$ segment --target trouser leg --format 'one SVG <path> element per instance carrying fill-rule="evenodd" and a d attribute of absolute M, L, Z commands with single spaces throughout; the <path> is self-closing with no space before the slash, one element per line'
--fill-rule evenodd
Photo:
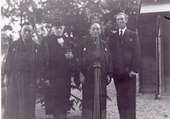
<path fill-rule="evenodd" d="M 119 77 L 119 78 L 114 80 L 117 93 L 117 102 L 120 118 L 121 119 L 136 119 L 136 80 L 134 76 L 133 79 L 130 79 L 130 77 Z"/>
<path fill-rule="evenodd" d="M 106 110 L 102 110 L 102 116 L 101 114 L 102 119 L 106 119 Z"/>
<path fill-rule="evenodd" d="M 93 119 L 93 111 L 89 109 L 83 109 L 82 112 L 82 119 Z M 102 110 L 101 113 L 101 119 L 106 119 L 106 109 L 104 110 Z"/>
<path fill-rule="evenodd" d="M 67 119 L 67 114 L 66 113 L 62 113 L 60 116 L 60 119 Z"/>
<path fill-rule="evenodd" d="M 92 111 L 93 110 L 87 109 L 83 109 L 82 112 L 82 119 L 92 119 L 93 116 Z"/>
<path fill-rule="evenodd" d="M 65 112 L 61 112 L 63 113 L 57 113 L 53 115 L 53 119 L 67 119 L 67 113 Z"/>

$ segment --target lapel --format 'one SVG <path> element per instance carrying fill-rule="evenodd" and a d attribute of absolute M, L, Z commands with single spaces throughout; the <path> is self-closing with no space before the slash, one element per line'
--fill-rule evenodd
<path fill-rule="evenodd" d="M 115 34 L 117 40 L 118 38 L 119 40 L 119 28 Z"/>
<path fill-rule="evenodd" d="M 119 47 L 119 43 L 120 39 L 119 34 L 119 30 L 115 30 L 117 31 L 113 33 L 111 38 L 110 41 L 110 45 L 109 43 L 110 48 L 112 48 Z"/>
<path fill-rule="evenodd" d="M 127 38 L 129 33 L 129 31 L 130 30 L 126 29 L 123 35 L 123 39 Z"/>
<path fill-rule="evenodd" d="M 119 46 L 122 42 L 124 38 L 124 34 L 125 35 L 124 33 L 122 37 L 120 36 L 119 35 L 119 29 L 118 29 L 115 35 L 116 37 L 116 45 Z"/>
<path fill-rule="evenodd" d="M 129 38 L 129 31 L 130 30 L 126 29 L 122 37 L 122 42 L 121 40 L 122 44 L 126 43 L 128 38 Z"/>
<path fill-rule="evenodd" d="M 114 33 L 113 42 L 114 44 L 115 42 L 116 39 L 116 42 L 119 42 L 120 38 L 119 35 L 119 31 L 118 29 L 116 33 Z"/>

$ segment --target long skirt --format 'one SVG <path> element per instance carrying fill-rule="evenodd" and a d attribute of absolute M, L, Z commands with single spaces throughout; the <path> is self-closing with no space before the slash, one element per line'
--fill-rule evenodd
<path fill-rule="evenodd" d="M 65 115 L 69 109 L 70 108 L 70 104 L 69 100 L 71 91 L 71 84 L 70 75 L 68 72 L 67 74 L 63 73 L 50 73 L 49 76 L 50 81 L 50 85 L 46 87 L 45 102 L 45 110 L 47 115 Z"/>
<path fill-rule="evenodd" d="M 9 82 L 7 90 L 7 95 L 5 105 L 4 119 L 35 119 L 35 79 L 33 74 L 25 72 L 24 73 L 20 72 L 18 72 L 16 73 L 11 75 L 9 79 Z"/>

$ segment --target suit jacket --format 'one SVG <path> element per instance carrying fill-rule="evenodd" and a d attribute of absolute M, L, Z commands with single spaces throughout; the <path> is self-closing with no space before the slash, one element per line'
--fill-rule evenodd
<path fill-rule="evenodd" d="M 138 72 L 139 65 L 141 53 L 140 49 L 140 45 L 138 37 L 136 33 L 127 29 L 126 29 L 123 36 L 121 36 L 120 38 L 118 30 L 117 32 L 112 34 L 109 41 L 109 45 L 111 52 L 113 67 L 113 75 L 125 74 L 129 74 L 130 72 L 131 71 Z"/>

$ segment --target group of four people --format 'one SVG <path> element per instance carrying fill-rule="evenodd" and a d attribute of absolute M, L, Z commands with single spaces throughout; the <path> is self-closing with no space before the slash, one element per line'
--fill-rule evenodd
<path fill-rule="evenodd" d="M 116 21 L 119 28 L 117 32 L 112 34 L 108 43 L 102 40 L 100 36 L 101 34 L 101 27 L 99 23 L 92 23 L 89 31 L 89 35 L 79 44 L 76 54 L 72 51 L 72 46 L 66 37 L 63 36 L 65 25 L 53 24 L 52 30 L 54 34 L 49 36 L 42 40 L 40 46 L 35 43 L 31 38 L 33 29 L 31 25 L 26 24 L 22 27 L 21 34 L 21 38 L 10 45 L 8 51 L 5 66 L 5 72 L 8 86 L 6 102 L 4 115 L 4 119 L 35 119 L 35 90 L 36 80 L 42 78 L 45 80 L 46 86 L 45 109 L 47 115 L 53 115 L 53 119 L 66 119 L 69 108 L 69 101 L 71 89 L 70 90 L 71 81 L 71 77 L 75 77 L 75 83 L 78 87 L 81 82 L 83 91 L 82 98 L 82 119 L 106 119 L 106 109 L 107 91 L 106 87 L 110 78 L 114 79 L 117 95 L 117 103 L 119 111 L 120 119 L 136 119 L 136 88 L 136 82 L 134 75 L 138 72 L 140 57 L 140 46 L 138 37 L 135 33 L 127 29 L 126 25 L 127 21 L 127 15 L 121 12 L 116 15 Z M 80 71 L 83 75 L 83 80 L 79 81 L 76 77 L 79 77 Z"/>

